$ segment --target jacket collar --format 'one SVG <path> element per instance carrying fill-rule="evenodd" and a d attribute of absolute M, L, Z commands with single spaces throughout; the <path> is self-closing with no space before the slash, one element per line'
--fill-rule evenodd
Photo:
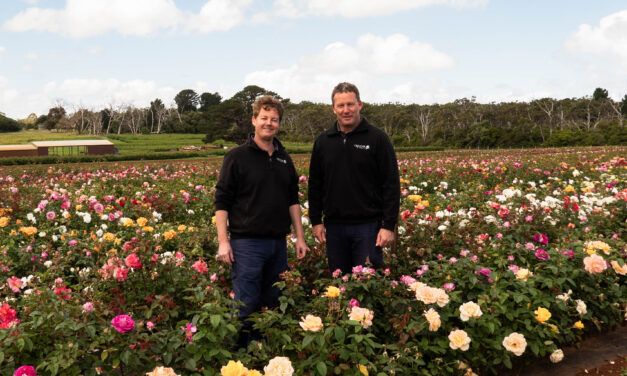
<path fill-rule="evenodd" d="M 370 125 L 366 119 L 366 118 L 362 117 L 360 122 L 356 128 L 353 131 L 349 132 L 349 134 L 365 132 L 367 131 Z M 339 126 L 337 120 L 336 120 L 333 125 L 329 130 L 328 136 L 335 136 L 344 133 L 339 130 Z"/>
<path fill-rule="evenodd" d="M 246 142 L 247 146 L 260 151 L 267 153 L 267 151 L 260 148 L 254 140 L 254 133 L 250 133 Z M 275 137 L 276 138 L 273 138 L 274 151 L 276 152 L 280 152 L 284 150 L 286 150 L 285 149 L 279 140 Z"/>

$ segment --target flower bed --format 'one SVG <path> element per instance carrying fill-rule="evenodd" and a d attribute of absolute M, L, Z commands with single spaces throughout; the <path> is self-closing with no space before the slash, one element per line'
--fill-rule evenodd
<path fill-rule="evenodd" d="M 627 218 L 627 166 L 624 147 L 562 150 L 412 153 L 400 154 L 402 201 L 397 244 L 385 253 L 386 270 L 375 271 L 364 265 L 346 276 L 327 270 L 323 247 L 315 245 L 309 228 L 306 232 L 312 250 L 304 261 L 296 261 L 290 246 L 291 271 L 283 275 L 281 307 L 254 315 L 255 326 L 265 337 L 246 351 L 233 349 L 233 338 L 238 329 L 228 270 L 215 262 L 216 245 L 213 218 L 213 196 L 220 160 L 115 164 L 96 166 L 13 167 L 0 169 L 0 342 L 0 375 L 26 374 L 101 375 L 187 374 L 200 375 L 325 375 L 329 374 L 376 375 L 492 374 L 542 356 L 559 362 L 562 346 L 578 342 L 587 333 L 623 324 L 627 307 L 625 225 Z M 304 214 L 306 219 L 306 157 L 298 158 Z"/>

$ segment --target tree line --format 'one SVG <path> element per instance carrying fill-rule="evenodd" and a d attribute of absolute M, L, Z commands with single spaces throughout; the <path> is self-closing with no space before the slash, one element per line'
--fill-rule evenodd
<path fill-rule="evenodd" d="M 386 132 L 396 146 L 438 146 L 462 148 L 521 147 L 583 145 L 627 144 L 627 130 L 624 123 L 627 115 L 627 95 L 620 101 L 611 100 L 606 89 L 597 88 L 590 97 L 556 99 L 548 97 L 525 102 L 478 103 L 475 98 L 463 98 L 444 104 L 363 103 L 362 115 Z M 19 123 L 25 128 L 44 127 L 51 130 L 73 131 L 83 134 L 107 135 L 125 133 L 139 134 L 158 133 L 189 133 L 206 134 L 205 143 L 216 143 L 227 141 L 241 142 L 251 130 L 252 104 L 259 96 L 269 94 L 281 100 L 286 108 L 279 136 L 283 141 L 312 142 L 319 133 L 330 126 L 335 119 L 330 105 L 305 101 L 295 103 L 259 86 L 249 85 L 228 99 L 224 99 L 217 93 L 197 93 L 190 89 L 181 90 L 174 98 L 174 103 L 167 107 L 159 97 L 151 102 L 149 107 L 139 108 L 127 104 L 111 105 L 99 110 L 77 107 L 69 114 L 62 105 L 55 105 L 44 115 L 38 117 L 33 114 Z"/>

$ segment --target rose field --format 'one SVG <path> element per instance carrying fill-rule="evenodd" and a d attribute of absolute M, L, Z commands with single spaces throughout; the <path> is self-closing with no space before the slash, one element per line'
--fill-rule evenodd
<path fill-rule="evenodd" d="M 0 167 L 0 375 L 368 375 L 493 375 L 546 357 L 557 363 L 564 357 L 561 348 L 578 343 L 588 335 L 624 325 L 627 318 L 627 245 L 627 147 L 606 148 L 463 151 L 400 153 L 401 207 L 396 245 L 385 251 L 385 269 L 376 271 L 365 265 L 345 276 L 327 269 L 324 246 L 316 245 L 307 218 L 308 155 L 293 155 L 300 177 L 301 203 L 309 252 L 304 260 L 296 260 L 291 239 L 287 239 L 291 270 L 282 276 L 280 307 L 254 315 L 254 324 L 264 339 L 245 350 L 234 347 L 237 305 L 231 292 L 229 267 L 214 261 L 217 247 L 213 199 L 221 159 L 38 166 Z"/>

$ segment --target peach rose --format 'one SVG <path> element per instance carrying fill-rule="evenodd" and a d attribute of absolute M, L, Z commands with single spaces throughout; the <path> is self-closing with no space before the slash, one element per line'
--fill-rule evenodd
<path fill-rule="evenodd" d="M 148 376 L 180 376 L 175 373 L 173 369 L 168 367 L 156 367 L 153 371 L 146 374 Z"/>
<path fill-rule="evenodd" d="M 439 290 L 425 285 L 418 287 L 416 291 L 416 299 L 426 304 L 432 304 L 437 302 L 440 294 Z"/>
<path fill-rule="evenodd" d="M 613 260 L 612 260 L 610 264 L 616 273 L 622 275 L 627 275 L 627 263 L 624 263 L 622 267 L 621 267 L 617 261 Z"/>
<path fill-rule="evenodd" d="M 316 332 L 320 331 L 323 327 L 322 321 L 321 318 L 313 315 L 307 315 L 306 317 L 302 318 L 299 324 L 303 330 L 307 331 Z"/>
<path fill-rule="evenodd" d="M 482 316 L 482 312 L 479 305 L 471 301 L 462 304 L 459 308 L 460 312 L 460 319 L 463 321 L 467 321 L 471 318 L 478 318 Z"/>
<path fill-rule="evenodd" d="M 449 345 L 452 350 L 459 349 L 463 351 L 468 351 L 471 340 L 465 331 L 460 329 L 450 331 L 449 337 L 448 335 L 449 341 Z"/>
<path fill-rule="evenodd" d="M 502 344 L 506 350 L 511 352 L 518 356 L 522 355 L 526 349 L 527 343 L 524 335 L 514 332 L 509 335 L 503 339 Z"/>
<path fill-rule="evenodd" d="M 594 274 L 602 273 L 607 267 L 606 263 L 602 256 L 594 254 L 584 258 L 584 267 L 587 272 Z"/>
<path fill-rule="evenodd" d="M 436 331 L 440 328 L 441 324 L 441 321 L 440 316 L 437 311 L 436 311 L 432 308 L 430 308 L 430 309 L 424 312 L 425 317 L 426 319 L 429 323 L 429 331 Z"/>
<path fill-rule="evenodd" d="M 279 357 L 277 356 L 269 361 L 268 365 L 264 369 L 264 374 L 267 376 L 291 376 L 294 372 L 291 362 L 288 357 Z"/>
<path fill-rule="evenodd" d="M 373 311 L 371 311 L 365 308 L 357 307 L 359 306 L 353 306 L 351 310 L 349 317 L 350 320 L 359 321 L 362 325 L 362 327 L 366 329 L 372 325 L 372 320 L 374 315 Z"/>

